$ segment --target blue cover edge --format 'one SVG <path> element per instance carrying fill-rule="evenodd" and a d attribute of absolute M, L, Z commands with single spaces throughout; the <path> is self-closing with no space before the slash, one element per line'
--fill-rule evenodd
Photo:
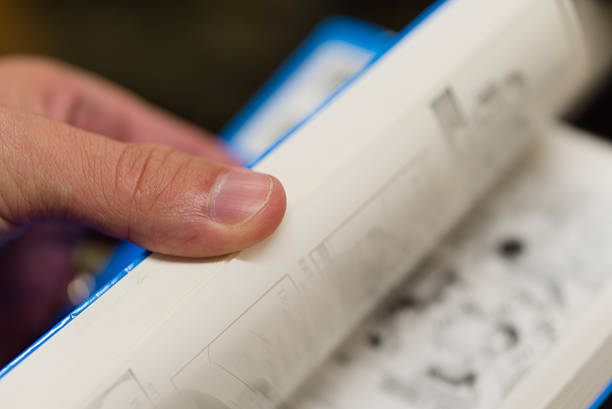
<path fill-rule="evenodd" d="M 281 65 L 270 78 L 224 127 L 220 132 L 222 140 L 231 146 L 235 135 L 262 105 L 284 85 L 301 66 L 304 61 L 308 59 L 310 55 L 324 43 L 336 41 L 352 44 L 375 53 L 385 49 L 387 44 L 392 41 L 391 37 L 380 36 L 386 29 L 353 18 L 341 16 L 333 16 L 324 20 L 315 27 L 312 32 L 304 41 Z"/>
<path fill-rule="evenodd" d="M 420 14 L 412 21 L 383 49 L 366 65 L 337 89 L 325 100 L 307 116 L 290 129 L 261 155 L 245 167 L 252 168 L 260 162 L 280 145 L 288 139 L 300 128 L 313 117 L 319 113 L 323 108 L 337 97 L 341 93 L 350 86 L 384 55 L 406 37 L 415 29 L 436 12 L 444 5 L 451 2 L 453 0 L 437 0 Z"/>
<path fill-rule="evenodd" d="M 589 409 L 600 409 L 605 402 L 612 393 L 612 381 L 610 381 L 606 387 L 602 392 L 593 402 L 588 408 Z"/>
<path fill-rule="evenodd" d="M 146 258 L 152 253 L 145 250 L 140 256 L 131 262 L 127 267 L 122 270 L 89 298 L 81 304 L 66 316 L 25 350 L 0 370 L 0 380 L 29 356 L 38 349 L 49 339 L 65 327 L 73 320 L 117 283 Z"/>

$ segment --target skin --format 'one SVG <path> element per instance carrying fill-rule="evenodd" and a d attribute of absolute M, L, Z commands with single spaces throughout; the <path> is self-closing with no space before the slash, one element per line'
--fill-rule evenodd
<path fill-rule="evenodd" d="M 67 281 L 71 275 L 71 249 L 87 227 L 115 237 L 128 240 L 154 251 L 177 256 L 206 257 L 230 253 L 250 246 L 269 236 L 281 222 L 286 206 L 285 193 L 279 181 L 271 176 L 256 175 L 237 166 L 209 134 L 176 118 L 103 79 L 56 61 L 35 57 L 9 57 L 0 60 L 0 364 L 5 362 L 37 335 L 63 301 Z M 222 182 L 238 173 L 238 180 L 264 182 L 269 189 L 258 195 L 247 189 L 240 195 L 241 184 L 234 186 L 231 206 L 245 206 L 251 213 L 227 213 L 222 201 L 214 202 Z"/>

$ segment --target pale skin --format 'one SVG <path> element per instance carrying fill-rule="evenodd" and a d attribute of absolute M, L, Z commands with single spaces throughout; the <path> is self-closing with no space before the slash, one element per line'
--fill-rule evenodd
<path fill-rule="evenodd" d="M 85 225 L 117 238 L 126 239 L 153 251 L 177 256 L 207 257 L 230 253 L 253 245 L 272 234 L 283 218 L 286 202 L 283 186 L 276 178 L 241 169 L 223 150 L 211 135 L 148 104 L 132 94 L 94 75 L 52 60 L 35 57 L 5 57 L 0 60 L 0 333 L 0 364 L 44 324 L 58 300 L 52 295 L 65 284 L 61 279 L 70 265 L 70 249 Z"/>

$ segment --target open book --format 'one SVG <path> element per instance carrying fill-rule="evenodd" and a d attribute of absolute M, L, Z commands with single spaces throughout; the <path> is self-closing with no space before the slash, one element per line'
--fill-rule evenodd
<path fill-rule="evenodd" d="M 544 0 L 455 0 L 440 2 L 398 36 L 397 41 L 295 128 L 254 160 L 254 169 L 276 175 L 288 191 L 288 212 L 275 235 L 256 247 L 216 260 L 187 260 L 152 254 L 138 260 L 0 373 L 0 405 L 12 408 L 179 408 L 192 409 L 313 408 L 587 408 L 605 388 L 612 373 L 612 224 L 608 210 L 612 207 L 612 148 L 555 122 L 554 116 L 570 105 L 603 68 L 608 58 L 598 41 L 609 7 L 596 1 Z"/>

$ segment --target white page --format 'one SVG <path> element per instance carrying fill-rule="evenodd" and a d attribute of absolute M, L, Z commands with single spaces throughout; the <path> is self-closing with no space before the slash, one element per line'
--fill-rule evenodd
<path fill-rule="evenodd" d="M 533 367 L 541 364 L 542 368 L 524 383 L 531 393 L 511 398 L 506 408 L 537 408 L 565 385 L 565 374 L 573 377 L 582 363 L 577 359 L 567 360 L 573 370 L 559 372 L 560 365 L 551 368 L 548 357 L 561 339 L 573 338 L 572 348 L 554 352 L 552 361 L 562 362 L 571 354 L 583 359 L 591 353 L 590 340 L 597 346 L 601 324 L 609 331 L 610 300 L 597 314 L 600 321 L 587 320 L 590 329 L 575 331 L 575 327 L 598 298 L 609 297 L 612 286 L 612 195 L 608 181 L 612 180 L 612 148 L 568 128 L 554 126 L 519 166 L 435 252 L 419 272 L 402 285 L 396 294 L 349 339 L 286 406 L 297 409 L 348 409 L 358 407 L 417 409 L 495 409 L 513 392 L 515 384 Z M 603 379 L 588 378 L 572 391 L 589 391 L 571 404 L 567 394 L 549 408 L 585 409 L 612 374 L 608 363 Z"/>
<path fill-rule="evenodd" d="M 550 0 L 459 0 L 450 2 L 382 58 L 374 66 L 260 164 L 258 170 L 273 173 L 282 180 L 288 193 L 288 214 L 278 232 L 263 244 L 223 261 L 186 261 L 154 255 L 146 260 L 0 381 L 0 400 L 16 407 L 78 408 L 175 406 L 190 407 L 268 408 L 283 400 L 327 355 L 379 299 L 411 270 L 491 183 L 513 162 L 531 137 L 530 121 L 519 109 L 532 106 L 523 103 L 538 96 L 554 96 L 553 101 L 575 89 L 583 78 L 583 56 L 567 3 Z M 37 393 L 26 393 L 35 384 Z"/>

